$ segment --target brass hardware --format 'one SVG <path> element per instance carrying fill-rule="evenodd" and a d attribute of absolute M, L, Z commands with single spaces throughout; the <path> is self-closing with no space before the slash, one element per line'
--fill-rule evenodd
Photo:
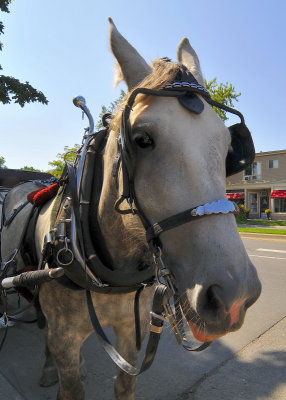
<path fill-rule="evenodd" d="M 160 334 L 162 333 L 163 327 L 159 327 L 152 324 L 150 324 L 150 331 L 155 333 Z"/>

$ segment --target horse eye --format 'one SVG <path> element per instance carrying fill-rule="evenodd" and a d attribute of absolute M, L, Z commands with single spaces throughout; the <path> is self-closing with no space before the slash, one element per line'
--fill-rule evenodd
<path fill-rule="evenodd" d="M 154 142 L 152 138 L 145 132 L 138 132 L 133 135 L 133 139 L 137 146 L 143 149 L 149 148 L 153 148 L 154 146 Z"/>

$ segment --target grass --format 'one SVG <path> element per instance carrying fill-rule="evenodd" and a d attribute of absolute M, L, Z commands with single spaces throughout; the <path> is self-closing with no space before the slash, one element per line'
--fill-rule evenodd
<path fill-rule="evenodd" d="M 286 221 L 278 220 L 257 220 L 249 219 L 244 223 L 245 222 L 240 222 L 240 224 L 254 225 L 271 226 L 285 226 L 285 230 L 286 228 Z"/>
<path fill-rule="evenodd" d="M 272 234 L 281 235 L 286 235 L 286 229 L 277 229 L 265 228 L 267 229 L 259 228 L 241 228 L 242 227 L 238 228 L 238 230 L 239 232 L 252 233 Z"/>

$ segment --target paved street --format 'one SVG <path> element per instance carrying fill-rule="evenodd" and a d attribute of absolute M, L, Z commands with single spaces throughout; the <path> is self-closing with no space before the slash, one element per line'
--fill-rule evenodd
<path fill-rule="evenodd" d="M 147 400 L 214 400 L 218 399 L 229 400 L 282 400 L 286 400 L 286 343 L 285 336 L 286 320 L 282 320 L 286 314 L 285 284 L 286 280 L 286 236 L 242 234 L 243 241 L 252 260 L 257 267 L 263 286 L 262 294 L 259 300 L 248 312 L 244 326 L 240 331 L 233 333 L 214 343 L 203 353 L 191 354 L 178 347 L 168 326 L 165 330 L 154 365 L 139 378 L 137 395 L 136 399 Z M 0 399 L 55 400 L 56 387 L 48 388 L 40 388 L 37 384 L 43 359 L 44 346 L 43 333 L 33 325 L 17 325 L 9 330 L 6 344 L 0 355 L 0 371 L 4 377 Z M 88 373 L 86 380 L 87 390 L 86 399 L 112 400 L 113 396 L 113 379 L 115 368 L 98 344 L 95 335 L 91 335 L 84 347 L 84 351 Z M 10 396 L 6 395 L 7 381 L 16 389 L 10 388 Z"/>

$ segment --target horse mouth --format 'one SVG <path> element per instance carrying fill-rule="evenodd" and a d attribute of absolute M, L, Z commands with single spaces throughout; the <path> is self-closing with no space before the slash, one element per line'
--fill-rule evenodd
<path fill-rule="evenodd" d="M 201 342 L 212 342 L 218 339 L 224 335 L 225 334 L 216 335 L 208 334 L 206 330 L 205 329 L 201 329 L 199 326 L 192 322 L 188 322 L 188 324 L 195 339 Z"/>
<path fill-rule="evenodd" d="M 201 342 L 212 342 L 220 338 L 230 332 L 233 332 L 239 329 L 243 323 L 246 310 L 249 306 L 249 302 L 244 298 L 236 301 L 228 311 L 223 310 L 213 315 L 211 319 L 209 315 L 207 319 L 200 315 L 191 307 L 189 302 L 185 296 L 183 300 L 180 303 L 180 307 L 186 323 L 195 339 Z"/>
<path fill-rule="evenodd" d="M 230 332 L 236 331 L 240 328 L 243 323 L 244 318 L 246 310 L 249 306 L 249 305 L 245 298 L 236 301 L 228 312 L 224 312 L 215 316 L 217 317 L 212 321 L 207 322 L 193 310 L 192 310 L 190 306 L 187 306 L 188 302 L 184 301 L 184 307 L 181 306 L 182 311 L 188 325 L 195 339 L 201 342 L 212 342 L 220 338 Z"/>

